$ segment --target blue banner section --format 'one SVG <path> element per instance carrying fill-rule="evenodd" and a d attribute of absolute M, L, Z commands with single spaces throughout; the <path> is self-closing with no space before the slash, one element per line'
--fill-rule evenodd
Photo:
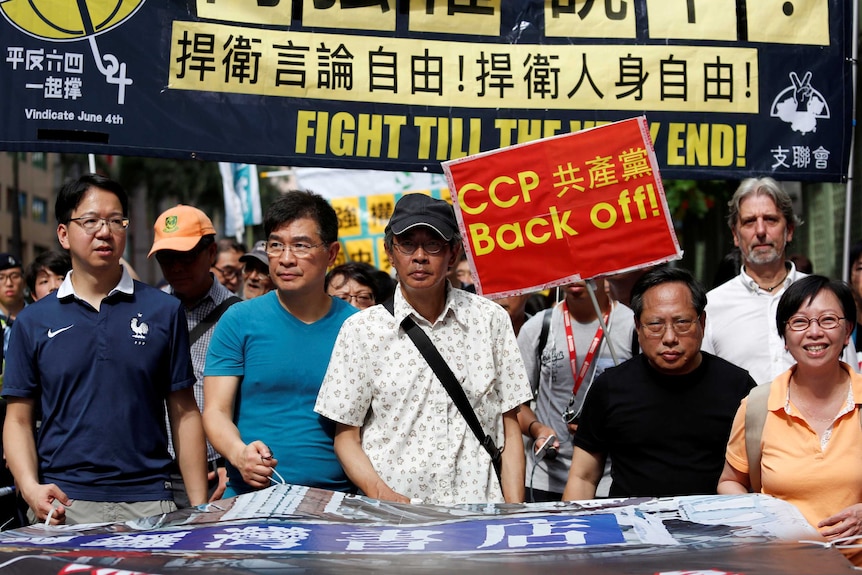
<path fill-rule="evenodd" d="M 616 499 L 528 504 L 468 504 L 449 506 L 399 504 L 294 485 L 280 485 L 206 505 L 124 523 L 59 526 L 36 525 L 0 533 L 0 573 L 32 575 L 86 573 L 267 573 L 461 573 L 502 575 L 540 572 L 594 575 L 652 573 L 801 575 L 853 573 L 853 566 L 788 503 L 762 495 Z"/>
<path fill-rule="evenodd" d="M 255 3 L 242 0 L 84 0 L 71 4 L 7 0 L 0 3 L 1 148 L 8 150 L 141 155 L 258 164 L 442 172 L 441 161 L 646 114 L 663 177 L 704 179 L 770 175 L 782 180 L 839 181 L 847 177 L 852 129 L 852 2 L 848 0 L 437 0 L 276 0 Z"/>
<path fill-rule="evenodd" d="M 175 551 L 201 551 L 268 552 L 289 550 L 294 552 L 398 554 L 408 552 L 444 553 L 561 550 L 600 545 L 622 544 L 626 541 L 613 514 L 582 516 L 539 515 L 523 518 L 514 517 L 497 520 L 470 520 L 453 524 L 412 526 L 302 523 L 280 522 L 276 524 L 265 522 L 193 529 L 115 534 L 88 535 L 61 539 L 51 538 L 31 538 L 27 543 L 38 546 L 62 545 L 81 548 L 170 550 Z"/>

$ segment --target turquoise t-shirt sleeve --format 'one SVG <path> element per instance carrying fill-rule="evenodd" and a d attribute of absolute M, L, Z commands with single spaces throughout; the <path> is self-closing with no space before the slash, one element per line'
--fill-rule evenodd
<path fill-rule="evenodd" d="M 244 372 L 244 336 L 240 333 L 241 321 L 244 314 L 238 310 L 243 305 L 240 303 L 227 309 L 216 325 L 208 348 L 204 372 L 204 376 L 242 376 Z"/>

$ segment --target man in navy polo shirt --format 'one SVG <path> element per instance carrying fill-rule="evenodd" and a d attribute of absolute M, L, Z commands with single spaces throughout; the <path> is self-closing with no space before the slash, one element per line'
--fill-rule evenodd
<path fill-rule="evenodd" d="M 128 199 L 122 186 L 102 176 L 87 174 L 61 188 L 55 207 L 59 244 L 69 251 L 73 267 L 57 292 L 29 306 L 18 317 L 10 343 L 3 394 L 8 404 L 3 436 L 7 461 L 18 488 L 30 509 L 31 520 L 65 523 L 116 522 L 168 512 L 175 509 L 170 490 L 165 408 L 166 404 L 180 465 L 192 505 L 204 503 L 207 497 L 205 446 L 201 418 L 191 389 L 195 381 L 190 358 L 186 319 L 179 300 L 133 279 L 120 261 L 126 242 Z M 40 401 L 41 425 L 36 437 L 33 432 L 35 401 Z"/>

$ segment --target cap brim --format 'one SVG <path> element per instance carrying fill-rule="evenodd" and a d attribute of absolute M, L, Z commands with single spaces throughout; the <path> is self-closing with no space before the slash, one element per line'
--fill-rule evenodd
<path fill-rule="evenodd" d="M 151 257 L 155 252 L 163 250 L 169 250 L 181 252 L 185 252 L 190 251 L 195 248 L 200 241 L 202 237 L 174 237 L 170 238 L 165 238 L 154 243 L 147 257 Z"/>
<path fill-rule="evenodd" d="M 429 222 L 427 216 L 420 218 L 409 218 L 407 221 L 399 223 L 398 230 L 394 225 L 391 230 L 395 235 L 399 235 L 407 231 L 416 227 L 426 227 L 430 228 L 447 241 L 451 240 L 455 233 L 453 228 L 448 224 L 443 224 L 439 222 Z"/>

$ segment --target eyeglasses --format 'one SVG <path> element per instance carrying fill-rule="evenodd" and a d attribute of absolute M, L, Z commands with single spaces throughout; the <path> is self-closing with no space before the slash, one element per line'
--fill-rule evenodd
<path fill-rule="evenodd" d="M 87 234 L 92 235 L 100 231 L 103 225 L 107 225 L 110 231 L 114 233 L 118 233 L 125 232 L 128 227 L 130 222 L 129 218 L 122 217 L 100 218 L 92 216 L 84 216 L 82 217 L 72 218 L 68 221 L 73 221 L 77 222 Z"/>
<path fill-rule="evenodd" d="M 645 334 L 649 337 L 661 337 L 666 331 L 668 325 L 672 326 L 673 331 L 678 335 L 685 335 L 692 332 L 697 322 L 697 318 L 693 319 L 674 319 L 670 323 L 658 321 L 649 322 L 641 324 L 645 329 Z"/>
<path fill-rule="evenodd" d="M 836 329 L 840 324 L 840 320 L 846 319 L 831 313 L 826 313 L 818 317 L 794 316 L 789 319 L 785 324 L 787 328 L 793 331 L 803 331 L 809 328 L 812 322 L 817 322 L 820 328 L 826 330 Z"/>
<path fill-rule="evenodd" d="M 424 243 L 418 243 L 411 241 L 405 241 L 397 243 L 393 242 L 393 246 L 404 255 L 412 255 L 421 247 L 426 254 L 435 255 L 441 253 L 447 246 L 449 242 L 437 240 L 432 240 Z"/>
<path fill-rule="evenodd" d="M 350 293 L 337 293 L 332 295 L 336 297 L 349 302 L 355 301 L 356 303 L 365 305 L 373 303 L 375 298 L 374 298 L 373 294 L 369 293 L 349 294 Z"/>
<path fill-rule="evenodd" d="M 266 245 L 266 252 L 269 258 L 280 258 L 287 249 L 294 255 L 299 258 L 309 257 L 313 249 L 323 246 L 328 245 L 328 242 L 322 242 L 318 244 L 310 244 L 302 242 L 298 242 L 289 244 L 285 244 L 277 241 L 269 241 Z"/>
<path fill-rule="evenodd" d="M 238 277 L 242 272 L 242 270 L 229 267 L 220 268 L 214 265 L 211 267 L 218 272 L 226 279 L 232 279 Z"/>
<path fill-rule="evenodd" d="M 0 283 L 4 283 L 7 281 L 15 282 L 20 281 L 23 277 L 23 273 L 15 271 L 17 272 L 10 272 L 6 274 L 0 274 Z"/>

